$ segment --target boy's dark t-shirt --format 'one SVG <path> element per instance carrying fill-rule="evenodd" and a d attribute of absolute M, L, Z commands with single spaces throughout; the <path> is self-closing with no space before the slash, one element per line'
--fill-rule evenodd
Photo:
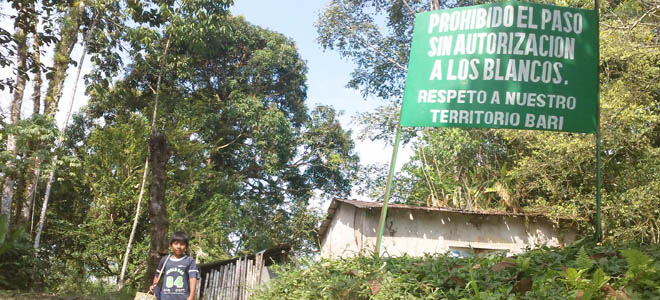
<path fill-rule="evenodd" d="M 188 256 L 184 256 L 178 259 L 172 256 L 167 263 L 163 271 L 163 275 L 161 277 L 162 288 L 161 289 L 161 300 L 186 300 L 190 293 L 189 278 L 200 278 L 200 273 L 194 259 Z M 162 258 L 158 266 L 156 278 L 159 274 L 164 262 L 167 258 L 167 256 Z"/>

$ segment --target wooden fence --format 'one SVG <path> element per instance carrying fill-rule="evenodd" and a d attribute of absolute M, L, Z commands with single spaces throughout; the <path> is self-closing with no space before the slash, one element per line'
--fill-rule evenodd
<path fill-rule="evenodd" d="M 197 290 L 197 298 L 204 300 L 248 300 L 251 296 L 254 289 L 259 287 L 270 280 L 270 273 L 267 267 L 273 264 L 285 262 L 288 257 L 289 246 L 280 246 L 249 255 L 228 260 L 206 264 L 201 264 L 200 267 L 202 278 Z"/>

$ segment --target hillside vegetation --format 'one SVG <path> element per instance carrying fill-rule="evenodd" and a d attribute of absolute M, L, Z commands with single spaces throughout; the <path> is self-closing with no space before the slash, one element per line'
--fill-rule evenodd
<path fill-rule="evenodd" d="M 646 246 L 638 247 L 626 245 L 610 246 L 598 246 L 584 244 L 563 248 L 540 248 L 515 257 L 495 256 L 476 258 L 457 258 L 446 255 L 429 255 L 418 258 L 414 257 L 382 258 L 364 255 L 340 260 L 322 259 L 318 261 L 306 260 L 278 269 L 279 277 L 253 299 L 262 300 L 295 299 L 490 299 L 660 299 L 660 246 Z"/>

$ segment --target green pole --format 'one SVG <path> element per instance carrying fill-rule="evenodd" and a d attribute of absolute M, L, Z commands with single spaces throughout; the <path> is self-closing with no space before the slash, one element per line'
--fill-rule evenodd
<path fill-rule="evenodd" d="M 375 251 L 375 255 L 379 256 L 380 249 L 383 235 L 384 229 L 387 213 L 388 202 L 390 197 L 391 191 L 392 180 L 394 172 L 398 150 L 401 132 L 401 127 L 399 122 L 396 129 L 396 133 L 392 156 L 386 186 L 386 192 L 385 197 L 382 208 L 379 223 L 379 229 Z"/>
<path fill-rule="evenodd" d="M 597 51 L 597 62 L 596 66 L 597 86 L 597 117 L 596 138 L 596 142 L 597 178 L 596 212 L 596 226 L 595 241 L 600 242 L 602 238 L 601 217 L 601 139 L 600 104 L 599 64 L 600 60 L 599 45 L 599 0 L 595 0 L 595 8 L 597 19 L 596 27 L 597 39 L 597 43 L 596 47 Z"/>

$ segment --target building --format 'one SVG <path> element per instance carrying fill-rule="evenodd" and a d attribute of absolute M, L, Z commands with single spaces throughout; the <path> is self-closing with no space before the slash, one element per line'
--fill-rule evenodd
<path fill-rule="evenodd" d="M 576 222 L 570 219 L 551 219 L 541 214 L 519 213 L 465 211 L 456 209 L 423 207 L 395 204 L 389 204 L 385 230 L 382 241 L 381 253 L 390 256 L 399 256 L 406 254 L 413 256 L 421 256 L 427 253 L 444 253 L 477 254 L 487 252 L 507 252 L 511 254 L 520 253 L 528 249 L 545 245 L 553 247 L 561 247 L 574 241 L 577 235 Z M 377 239 L 382 203 L 340 199 L 334 199 L 330 205 L 326 219 L 322 223 L 319 233 L 322 257 L 344 257 L 373 252 Z"/>

